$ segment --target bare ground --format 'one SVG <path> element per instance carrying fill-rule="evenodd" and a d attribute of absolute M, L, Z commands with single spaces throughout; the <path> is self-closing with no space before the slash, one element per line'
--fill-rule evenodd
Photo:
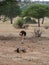
<path fill-rule="evenodd" d="M 33 27 L 37 25 L 32 26 L 32 24 L 27 30 L 26 28 L 27 34 L 25 41 L 24 39 L 24 44 L 21 43 L 21 37 L 19 37 L 19 33 L 21 29 L 16 29 L 11 26 L 13 25 L 7 24 L 3 23 L 5 24 L 0 24 L 0 65 L 49 65 L 49 28 L 47 29 L 45 29 L 45 28 L 41 26 L 42 31 L 43 31 L 42 37 L 40 38 L 34 38 L 33 35 L 33 31 L 35 27 Z M 25 48 L 26 49 L 26 53 L 21 52 L 19 53 L 15 52 L 15 51 L 18 47 L 21 48 Z M 46 24 L 45 23 L 44 21 L 44 23 L 45 25 L 42 25 L 45 26 L 46 25 L 47 26 L 49 26 L 49 25 Z"/>
<path fill-rule="evenodd" d="M 43 38 L 27 38 L 24 40 L 24 44 L 21 44 L 20 40 L 21 42 L 21 39 L 19 38 L 14 39 L 16 40 L 10 39 L 12 40 L 7 39 L 9 40 L 4 39 L 0 40 L 0 65 L 11 65 L 9 64 L 14 65 L 49 65 L 49 38 L 45 38 L 41 37 Z M 18 53 L 14 51 L 18 48 L 16 47 L 25 48 L 26 49 L 26 53 L 21 53 L 23 52 Z"/>

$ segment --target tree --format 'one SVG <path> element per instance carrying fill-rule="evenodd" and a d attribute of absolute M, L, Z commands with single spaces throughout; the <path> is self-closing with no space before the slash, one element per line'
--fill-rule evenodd
<path fill-rule="evenodd" d="M 49 17 L 49 6 L 47 4 L 45 7 L 45 15 L 44 17 L 42 19 L 42 23 L 43 25 L 44 21 L 45 16 L 47 16 L 45 17 Z"/>
<path fill-rule="evenodd" d="M 0 1 L 0 16 L 3 15 L 3 5 L 4 1 Z"/>
<path fill-rule="evenodd" d="M 16 3 L 19 3 L 15 0 L 4 0 L 4 1 L 2 5 L 3 11 L 2 9 L 3 13 L 4 16 L 9 18 L 11 22 L 12 25 L 13 18 L 20 14 L 21 10 L 20 11 L 20 6 Z"/>
<path fill-rule="evenodd" d="M 46 17 L 48 17 L 49 19 L 49 5 L 46 9 L 47 12 Z"/>
<path fill-rule="evenodd" d="M 5 11 L 4 8 L 5 2 L 4 1 L 0 1 L 0 17 L 4 15 Z M 1 21 L 1 17 L 0 19 Z"/>
<path fill-rule="evenodd" d="M 47 14 L 47 10 L 46 10 L 48 6 L 49 5 L 38 4 L 34 4 L 32 5 L 24 11 L 22 12 L 22 16 L 28 16 L 38 19 L 38 27 L 40 27 L 40 19 L 45 17 Z"/>

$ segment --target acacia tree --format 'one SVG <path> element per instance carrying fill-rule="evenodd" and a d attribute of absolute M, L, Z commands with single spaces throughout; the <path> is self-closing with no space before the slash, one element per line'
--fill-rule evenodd
<path fill-rule="evenodd" d="M 38 27 L 40 27 L 40 20 L 42 17 L 42 19 L 47 15 L 47 11 L 49 11 L 49 10 L 46 10 L 48 6 L 49 5 L 38 4 L 34 4 L 32 5 L 28 8 L 28 9 L 23 12 L 22 11 L 22 16 L 28 16 L 38 19 Z"/>
<path fill-rule="evenodd" d="M 46 10 L 47 12 L 46 17 L 48 17 L 49 19 L 49 8 L 48 6 Z"/>
<path fill-rule="evenodd" d="M 10 21 L 11 19 L 11 23 L 12 25 L 13 18 L 20 14 L 20 10 L 21 11 L 19 6 L 18 5 L 16 0 L 6 0 L 7 5 L 5 6 L 7 6 L 6 11 L 7 9 L 6 14 L 6 16 L 9 17 Z"/>
<path fill-rule="evenodd" d="M 2 8 L 1 6 L 2 10 L 2 13 L 4 16 L 9 18 L 11 22 L 11 25 L 14 17 L 17 17 L 17 15 L 19 15 L 21 11 L 20 6 L 16 3 L 19 3 L 15 0 L 4 0 L 2 3 Z"/>
<path fill-rule="evenodd" d="M 44 10 L 45 12 L 44 11 L 45 15 L 44 17 L 43 15 L 42 22 L 43 25 L 45 16 L 48 17 L 49 17 L 49 6 L 47 5 L 46 4 L 44 8 L 45 8 Z"/>
<path fill-rule="evenodd" d="M 6 7 L 4 7 L 5 3 L 4 1 L 0 1 L 0 17 L 3 16 L 4 16 L 5 10 L 4 8 Z M 1 17 L 0 19 L 1 21 Z"/>
<path fill-rule="evenodd" d="M 4 9 L 3 8 L 4 4 L 3 6 L 4 1 L 0 1 L 0 16 L 3 15 L 3 11 Z"/>

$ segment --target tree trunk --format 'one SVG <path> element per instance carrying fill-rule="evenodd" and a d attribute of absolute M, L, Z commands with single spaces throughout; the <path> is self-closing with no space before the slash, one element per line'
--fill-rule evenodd
<path fill-rule="evenodd" d="M 42 25 L 44 22 L 44 17 L 42 20 Z"/>
<path fill-rule="evenodd" d="M 38 27 L 40 27 L 40 19 L 38 19 Z"/>
<path fill-rule="evenodd" d="M 13 18 L 10 18 L 11 24 L 13 23 Z"/>

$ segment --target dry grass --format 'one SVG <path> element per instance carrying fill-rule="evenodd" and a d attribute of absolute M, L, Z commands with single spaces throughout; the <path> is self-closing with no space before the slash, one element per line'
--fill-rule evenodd
<path fill-rule="evenodd" d="M 45 24 L 41 25 L 41 30 L 42 28 L 43 33 L 41 38 L 36 38 L 32 37 L 33 35 L 34 28 L 38 28 L 36 26 L 38 25 L 32 25 L 32 23 L 28 29 L 26 29 L 27 33 L 26 39 L 24 40 L 24 44 L 21 44 L 20 40 L 21 42 L 21 38 L 19 37 L 19 33 L 21 29 L 15 29 L 12 25 L 8 23 L 4 23 L 4 24 L 0 22 L 0 65 L 49 65 L 49 28 L 47 29 L 46 30 L 43 26 L 49 26 L 49 22 L 45 22 L 43 23 Z M 15 50 L 18 48 L 16 47 L 25 48 L 26 49 L 26 53 L 21 53 L 23 52 L 19 53 L 15 52 Z M 45 21 L 49 21 L 49 18 L 48 20 L 46 19 Z"/>

